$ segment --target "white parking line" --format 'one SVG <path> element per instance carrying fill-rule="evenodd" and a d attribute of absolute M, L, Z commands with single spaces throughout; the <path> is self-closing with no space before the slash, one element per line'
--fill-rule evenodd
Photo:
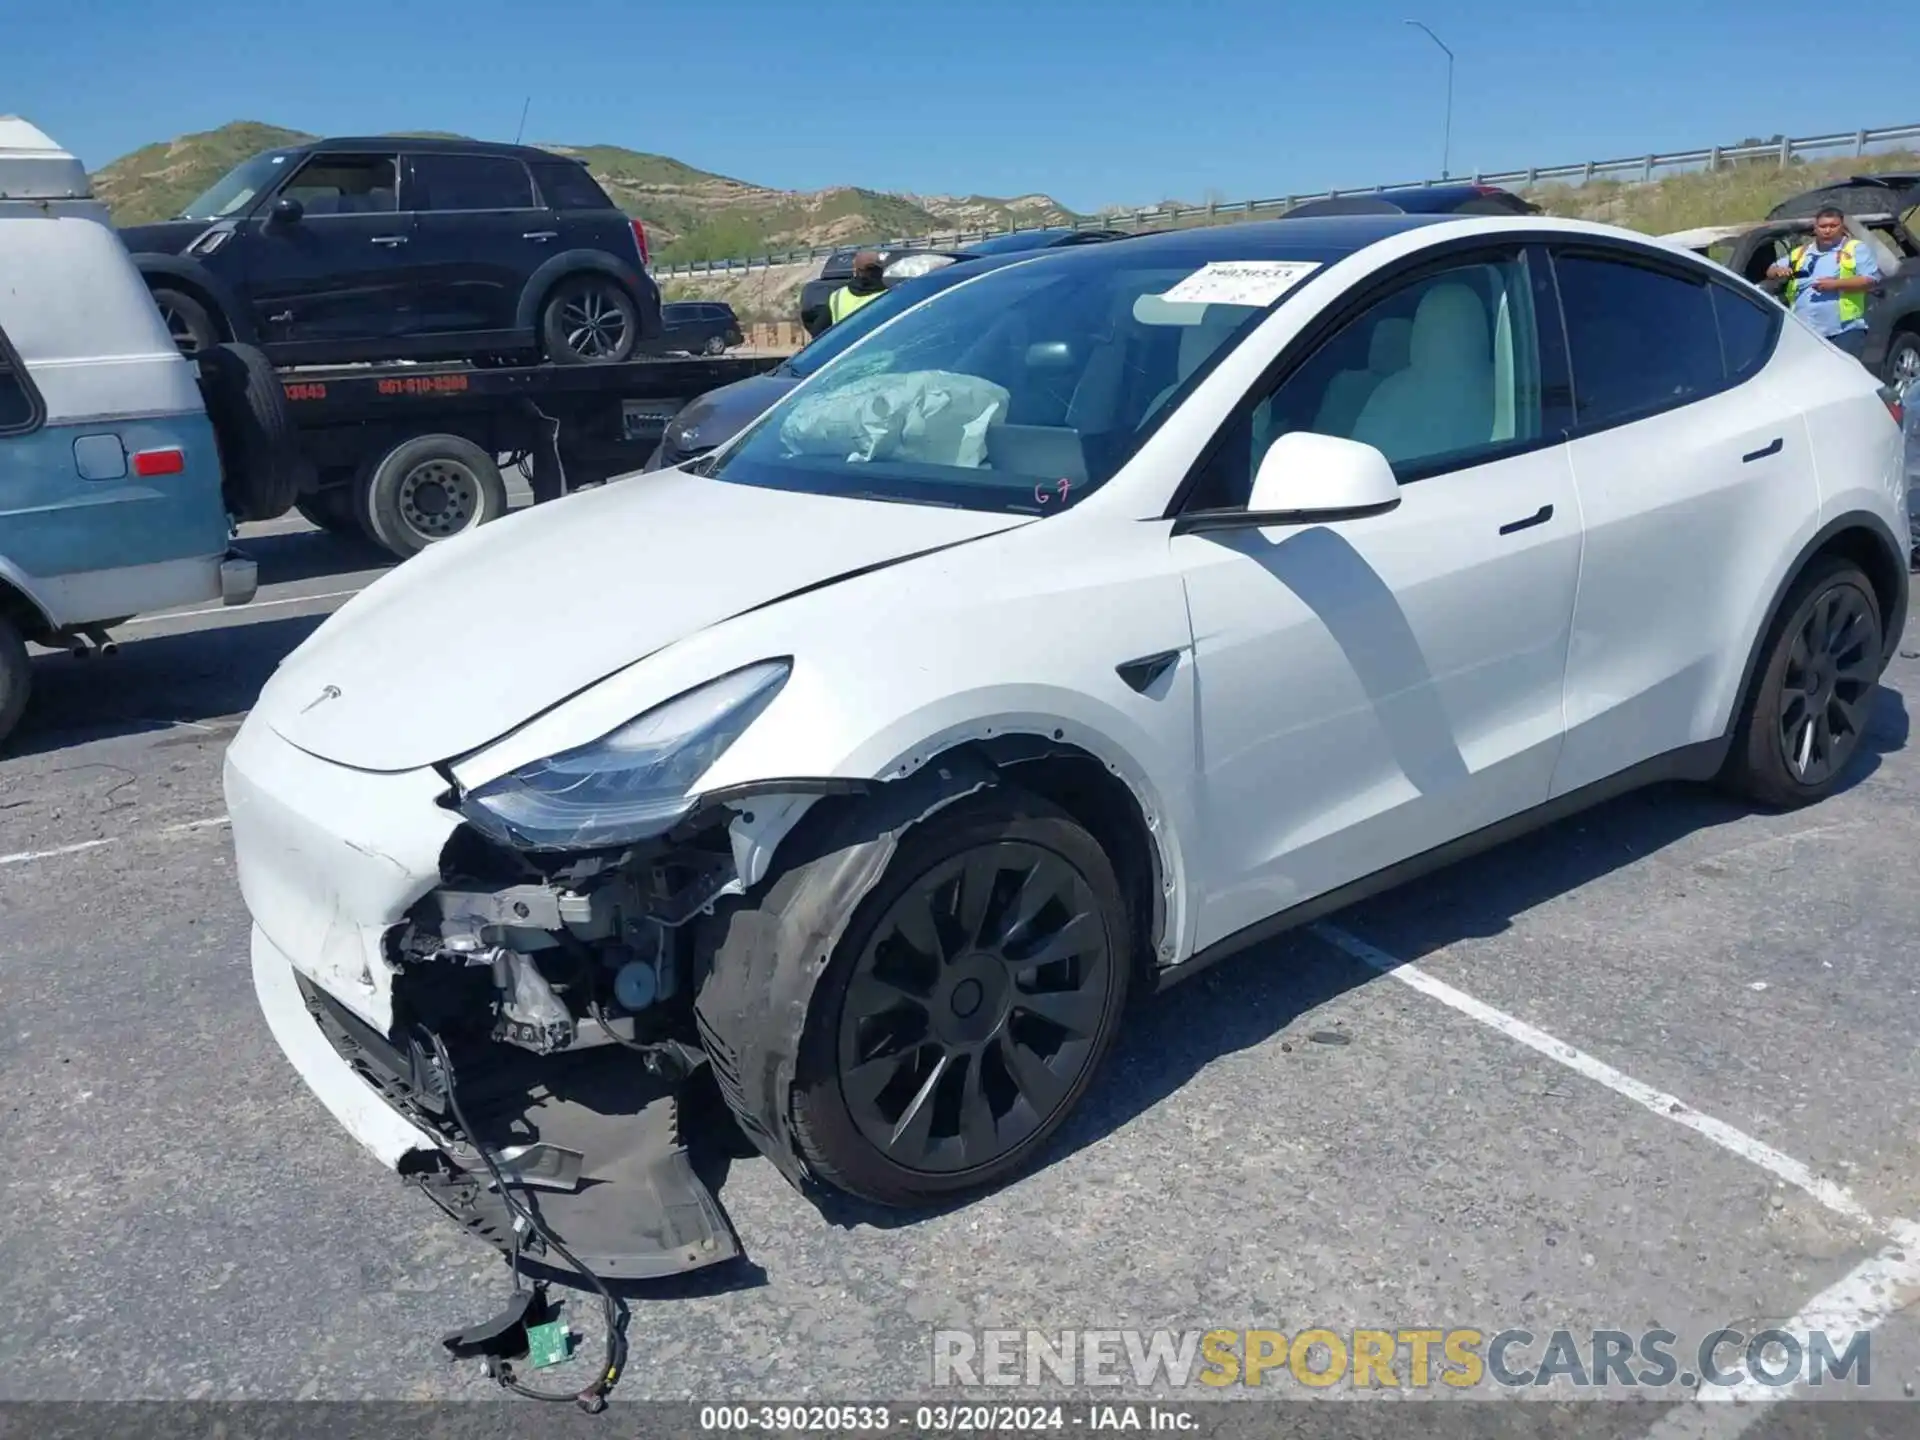
<path fill-rule="evenodd" d="M 76 854 L 112 845 L 125 840 L 139 840 L 148 836 L 161 837 L 186 834 L 223 827 L 230 823 L 227 816 L 217 816 L 168 825 L 151 832 L 134 832 L 127 835 L 106 837 L 40 850 L 19 852 L 0 856 L 0 868 Z"/>
<path fill-rule="evenodd" d="M 1811 1168 L 1718 1119 L 1703 1114 L 1673 1096 L 1645 1084 L 1569 1044 L 1324 921 L 1311 926 L 1311 932 L 1344 953 L 1634 1102 L 1652 1113 L 1698 1133 L 1739 1158 L 1796 1187 L 1841 1216 L 1890 1236 L 1893 1242 L 1806 1303 L 1795 1317 L 1775 1327 L 1800 1340 L 1817 1331 L 1836 1338 L 1870 1332 L 1893 1315 L 1920 1302 L 1920 1226 L 1904 1220 L 1877 1221 L 1846 1189 L 1813 1173 Z M 1645 1440 L 1732 1440 L 1763 1417 L 1767 1407 L 1795 1393 L 1800 1384 L 1769 1386 L 1748 1376 L 1735 1386 L 1702 1386 L 1689 1402 L 1667 1412 L 1648 1432 Z"/>
<path fill-rule="evenodd" d="M 1920 1227 L 1894 1224 L 1894 1242 L 1807 1303 L 1798 1314 L 1776 1328 L 1798 1340 L 1818 1331 L 1834 1337 L 1872 1330 L 1896 1313 L 1920 1300 Z M 1772 1387 L 1748 1377 L 1735 1387 L 1702 1387 L 1692 1402 L 1670 1410 L 1646 1432 L 1645 1440 L 1732 1440 L 1762 1418 L 1767 1404 L 1789 1397 L 1803 1388 L 1799 1383 Z"/>
<path fill-rule="evenodd" d="M 255 600 L 243 605 L 207 607 L 183 611 L 166 612 L 134 618 L 124 623 L 122 629 L 210 615 L 241 614 L 275 606 L 322 601 L 347 597 L 360 593 L 360 588 L 306 595 L 278 597 L 266 600 Z"/>
<path fill-rule="evenodd" d="M 1474 997 L 1336 927 L 1322 923 L 1311 927 L 1313 932 L 1348 955 L 1633 1101 L 1656 1115 L 1695 1131 L 1733 1154 L 1801 1190 L 1826 1207 L 1851 1220 L 1871 1226 L 1877 1223 L 1844 1187 L 1816 1174 L 1805 1165 L 1722 1121 L 1695 1110 L 1676 1097 L 1645 1084 L 1549 1034 Z"/>

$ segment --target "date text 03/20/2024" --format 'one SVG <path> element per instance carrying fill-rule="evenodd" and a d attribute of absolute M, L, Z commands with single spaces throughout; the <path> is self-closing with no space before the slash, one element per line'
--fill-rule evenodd
<path fill-rule="evenodd" d="M 992 1431 L 1020 1433 L 1076 1430 L 1189 1432 L 1198 1429 L 1198 1419 L 1187 1409 L 1156 1404 L 1028 1405 L 888 1405 L 827 1406 L 747 1405 L 701 1406 L 699 1413 L 700 1430 L 721 1433 L 786 1433 L 816 1431 L 835 1433 L 901 1431 L 920 1434 Z"/>

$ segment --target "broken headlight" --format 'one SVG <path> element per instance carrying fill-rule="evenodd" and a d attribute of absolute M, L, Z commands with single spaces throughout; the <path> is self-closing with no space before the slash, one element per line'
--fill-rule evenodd
<path fill-rule="evenodd" d="M 692 787 L 774 699 L 790 674 L 791 661 L 777 659 L 746 667 L 669 700 L 595 741 L 530 764 L 467 792 L 459 809 L 482 832 L 515 848 L 538 851 L 591 849 L 622 845 L 661 833 L 692 809 Z"/>

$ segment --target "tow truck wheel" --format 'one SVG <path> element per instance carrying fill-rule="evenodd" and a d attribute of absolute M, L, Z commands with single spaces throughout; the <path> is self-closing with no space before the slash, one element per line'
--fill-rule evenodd
<path fill-rule="evenodd" d="M 297 512 L 317 528 L 330 534 L 350 538 L 359 538 L 365 533 L 356 516 L 351 486 L 335 485 L 322 490 L 302 495 L 294 502 Z"/>
<path fill-rule="evenodd" d="M 31 664 L 24 640 L 17 626 L 6 615 L 0 615 L 0 743 L 4 743 L 22 716 L 30 696 L 32 676 Z"/>
<path fill-rule="evenodd" d="M 371 538 L 404 560 L 431 545 L 500 517 L 508 510 L 505 486 L 494 458 L 470 441 L 452 434 L 417 436 L 398 445 L 373 467 L 362 492 L 360 517 Z"/>

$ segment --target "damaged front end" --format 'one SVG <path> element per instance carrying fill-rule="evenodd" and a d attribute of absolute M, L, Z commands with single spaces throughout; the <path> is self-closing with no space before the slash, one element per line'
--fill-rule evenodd
<path fill-rule="evenodd" d="M 688 1153 L 680 1109 L 707 1062 L 692 1017 L 692 922 L 740 882 L 724 809 L 659 840 L 616 852 L 585 856 L 520 854 L 461 826 L 441 858 L 444 883 L 421 899 L 385 940 L 392 981 L 393 1027 L 383 1034 L 305 976 L 299 980 L 307 1008 L 338 1054 L 391 1104 L 433 1137 L 436 1150 L 416 1149 L 401 1159 L 400 1172 L 467 1228 L 510 1255 L 560 1270 L 542 1229 L 604 1279 L 654 1278 L 715 1264 L 740 1254 L 732 1229 Z M 519 1225 L 473 1145 L 477 1140 L 540 1226 Z M 470 1136 L 456 1118 L 449 1091 L 454 1085 Z"/>

